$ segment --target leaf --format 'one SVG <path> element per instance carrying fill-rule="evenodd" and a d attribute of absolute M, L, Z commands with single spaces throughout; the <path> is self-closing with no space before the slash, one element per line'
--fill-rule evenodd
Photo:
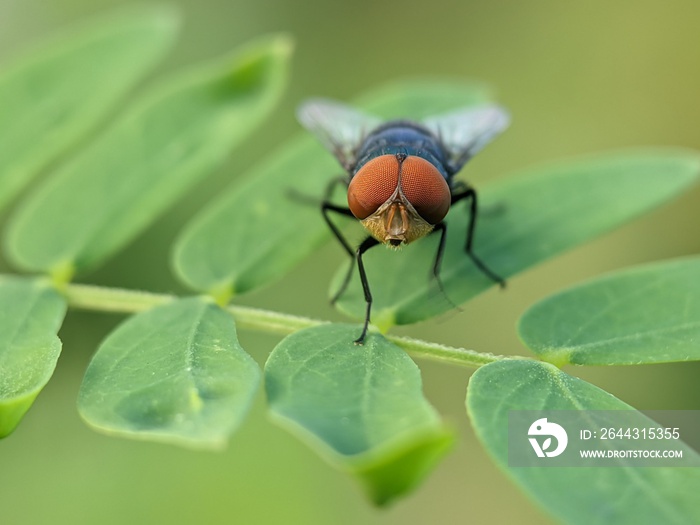
<path fill-rule="evenodd" d="M 78 405 L 81 415 L 89 425 L 100 431 L 125 437 L 164 442 L 195 448 L 223 449 L 228 438 L 240 424 L 250 406 L 260 381 L 260 368 L 239 345 L 233 317 L 204 297 L 177 300 L 131 317 L 106 338 L 91 361 L 81 387 Z"/>
<path fill-rule="evenodd" d="M 563 373 L 552 365 L 528 360 L 507 360 L 493 363 L 479 368 L 471 378 L 467 394 L 467 409 L 477 436 L 497 463 L 535 500 L 562 521 L 569 524 L 613 524 L 617 525 L 647 523 L 682 524 L 697 523 L 700 519 L 700 508 L 697 504 L 697 495 L 700 490 L 700 475 L 697 469 L 665 467 L 645 468 L 631 467 L 621 459 L 618 467 L 542 467 L 508 468 L 508 416 L 510 411 L 523 410 L 634 410 L 630 406 L 591 384 Z M 640 413 L 636 413 L 639 428 L 648 427 L 652 421 Z M 683 458 L 693 453 L 686 447 Z"/>
<path fill-rule="evenodd" d="M 178 238 L 173 255 L 175 271 L 188 286 L 201 291 L 213 291 L 224 296 L 246 292 L 281 276 L 308 255 L 327 237 L 329 232 L 320 212 L 320 204 L 326 185 L 343 171 L 334 158 L 309 136 L 305 135 L 293 140 L 253 170 L 244 184 L 235 186 L 195 217 Z M 480 85 L 424 81 L 392 84 L 360 98 L 359 104 L 369 111 L 388 117 L 413 115 L 417 118 L 458 106 L 469 105 L 487 99 L 486 89 Z M 303 202 L 292 196 L 292 192 L 309 197 L 312 202 Z"/>
<path fill-rule="evenodd" d="M 696 360 L 700 359 L 700 348 L 697 343 L 700 338 L 700 258 L 688 258 L 647 265 L 615 273 L 569 289 L 552 296 L 531 307 L 519 321 L 518 332 L 524 344 L 543 359 L 557 364 L 610 365 L 655 363 Z"/>
<path fill-rule="evenodd" d="M 13 431 L 52 375 L 61 351 L 61 342 L 57 335 L 66 311 L 66 300 L 43 279 L 15 278 L 2 277 L 0 281 L 0 438 L 7 436 Z"/>
<path fill-rule="evenodd" d="M 420 372 L 407 354 L 378 334 L 369 334 L 363 347 L 352 343 L 361 329 L 353 325 L 328 324 L 299 331 L 285 338 L 272 352 L 265 367 L 266 390 L 272 416 L 281 425 L 297 435 L 320 453 L 332 464 L 357 478 L 375 503 L 381 505 L 402 495 L 416 486 L 448 449 L 452 440 L 451 434 L 442 424 L 438 415 L 422 395 Z"/>
<path fill-rule="evenodd" d="M 0 198 L 0 207 L 7 203 L 39 170 L 66 148 L 82 137 L 163 55 L 172 45 L 178 24 L 176 15 L 171 9 L 142 7 L 74 28 L 48 41 L 8 66 L 0 78 Z"/>
<path fill-rule="evenodd" d="M 557 254 L 605 233 L 675 196 L 696 181 L 700 167 L 700 155 L 686 150 L 658 149 L 603 154 L 584 159 L 531 169 L 518 175 L 490 185 L 479 191 L 481 211 L 476 230 L 474 251 L 497 275 L 507 278 Z M 492 281 L 476 268 L 464 251 L 468 208 L 460 204 L 447 215 L 448 234 L 441 275 L 449 300 L 441 293 L 431 273 L 438 240 L 435 235 L 419 241 L 398 252 L 377 248 L 368 252 L 365 258 L 368 278 L 374 300 L 372 314 L 373 323 L 385 329 L 394 324 L 409 324 L 444 313 L 494 285 Z M 337 304 L 345 312 L 359 318 L 364 318 L 365 304 L 356 270 L 350 287 Z M 346 271 L 347 265 L 336 274 L 334 289 L 338 287 Z"/>
<path fill-rule="evenodd" d="M 12 219 L 7 238 L 8 254 L 15 263 L 25 269 L 51 272 L 57 275 L 64 275 L 94 267 L 145 228 L 165 209 L 197 181 L 223 161 L 232 147 L 246 137 L 273 107 L 285 82 L 290 43 L 286 37 L 277 36 L 259 41 L 235 55 L 164 81 L 132 107 L 130 111 L 71 163 L 56 173 L 24 202 Z"/>

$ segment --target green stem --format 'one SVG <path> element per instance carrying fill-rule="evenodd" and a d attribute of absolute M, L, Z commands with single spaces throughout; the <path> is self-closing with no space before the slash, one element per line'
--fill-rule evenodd
<path fill-rule="evenodd" d="M 125 289 L 104 287 L 80 284 L 66 284 L 61 290 L 67 299 L 70 306 L 79 309 L 121 313 L 135 313 L 145 311 L 157 306 L 165 304 L 176 299 L 174 295 L 137 291 Z"/>
<path fill-rule="evenodd" d="M 165 304 L 176 299 L 174 295 L 145 292 L 80 284 L 68 284 L 62 290 L 71 307 L 80 309 L 124 313 L 132 313 L 141 312 L 157 306 Z M 319 320 L 255 308 L 234 305 L 230 305 L 225 308 L 232 314 L 240 328 L 270 332 L 286 335 L 305 328 L 326 324 L 328 322 Z M 387 339 L 414 355 L 419 357 L 473 367 L 478 367 L 507 357 L 433 343 L 411 338 L 387 335 Z"/>
<path fill-rule="evenodd" d="M 386 338 L 410 353 L 423 358 L 439 361 L 453 363 L 473 367 L 477 367 L 500 360 L 508 359 L 510 357 L 481 352 L 463 348 L 458 348 L 407 337 L 385 335 Z"/>

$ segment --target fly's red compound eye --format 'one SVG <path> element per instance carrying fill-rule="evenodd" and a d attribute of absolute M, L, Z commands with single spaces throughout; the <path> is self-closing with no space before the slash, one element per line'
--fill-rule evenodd
<path fill-rule="evenodd" d="M 449 187 L 445 179 L 435 166 L 423 158 L 415 156 L 409 156 L 404 160 L 401 170 L 401 188 L 404 195 L 422 218 L 431 224 L 437 224 L 444 218 L 449 210 L 451 201 L 451 195 Z"/>
<path fill-rule="evenodd" d="M 395 155 L 382 155 L 367 162 L 353 177 L 348 188 L 348 205 L 355 217 L 361 220 L 371 215 L 392 196 L 398 185 L 399 163 Z"/>

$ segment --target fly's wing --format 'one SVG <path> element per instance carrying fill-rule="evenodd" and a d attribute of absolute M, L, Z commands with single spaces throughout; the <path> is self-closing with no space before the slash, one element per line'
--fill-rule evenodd
<path fill-rule="evenodd" d="M 316 136 L 320 141 L 337 159 L 346 171 L 351 171 L 356 162 L 356 154 L 365 137 L 383 122 L 378 118 L 358 111 L 341 103 L 322 99 L 311 99 L 300 105 L 297 111 L 297 118 L 301 125 Z"/>
<path fill-rule="evenodd" d="M 436 135 L 440 140 L 447 154 L 448 166 L 452 173 L 458 172 L 467 161 L 500 133 L 508 127 L 510 120 L 508 113 L 503 109 L 494 105 L 486 105 L 461 109 L 424 120 L 423 125 Z"/>

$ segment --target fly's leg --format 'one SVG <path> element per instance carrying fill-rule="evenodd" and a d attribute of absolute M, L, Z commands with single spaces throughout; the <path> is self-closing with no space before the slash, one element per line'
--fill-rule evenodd
<path fill-rule="evenodd" d="M 366 310 L 364 324 L 362 332 L 359 338 L 354 341 L 356 345 L 362 345 L 366 336 L 370 319 L 372 301 L 372 297 L 362 258 L 363 254 L 369 249 L 379 244 L 379 242 L 375 238 L 370 236 L 365 239 L 357 249 L 355 258 L 356 258 L 366 303 Z"/>
<path fill-rule="evenodd" d="M 472 247 L 476 222 L 478 205 L 476 192 L 473 188 L 460 184 L 460 190 L 452 194 L 451 203 L 453 205 L 458 202 L 465 199 L 469 199 L 470 215 L 467 230 L 465 248 L 465 252 L 482 272 L 493 281 L 499 284 L 500 288 L 505 288 L 506 283 L 504 279 L 499 276 L 486 266 L 474 252 Z"/>
<path fill-rule="evenodd" d="M 362 334 L 355 340 L 355 344 L 362 345 L 366 336 L 370 319 L 372 298 L 364 266 L 362 259 L 362 255 L 370 248 L 380 243 L 373 237 L 367 237 L 354 252 L 345 238 L 335 225 L 330 219 L 328 212 L 332 211 L 347 216 L 353 216 L 349 209 L 337 206 L 327 202 L 322 203 L 322 210 L 324 218 L 329 227 L 345 250 L 352 257 L 352 262 L 341 286 L 332 299 L 330 303 L 334 303 L 342 294 L 346 289 L 351 278 L 354 267 L 355 261 L 357 261 L 360 277 L 366 303 L 366 311 Z"/>
<path fill-rule="evenodd" d="M 330 182 L 327 187 L 321 206 L 322 214 L 326 223 L 338 241 L 351 259 L 351 263 L 345 276 L 342 284 L 338 290 L 331 299 L 331 304 L 334 304 L 345 291 L 351 278 L 354 269 L 355 257 L 355 252 L 346 239 L 330 218 L 329 212 L 334 212 L 344 216 L 355 217 L 347 207 L 337 206 L 329 201 L 335 188 L 341 182 L 347 184 L 347 179 L 343 177 L 338 177 Z"/>
<path fill-rule="evenodd" d="M 439 290 L 451 305 L 455 308 L 460 308 L 450 298 L 445 289 L 442 281 L 440 277 L 440 270 L 443 258 L 446 243 L 447 225 L 445 222 L 440 222 L 434 226 L 431 234 L 440 233 L 440 237 L 437 251 L 432 270 L 432 275 L 435 279 L 438 285 Z"/>
<path fill-rule="evenodd" d="M 345 216 L 354 217 L 348 208 L 341 207 L 327 202 L 322 202 L 322 210 L 323 216 L 327 224 L 338 241 L 351 258 L 351 263 L 340 287 L 331 299 L 331 304 L 334 304 L 345 291 L 351 278 L 354 267 L 356 255 L 354 251 L 346 239 L 337 227 L 331 220 L 329 214 L 331 211 Z"/>
<path fill-rule="evenodd" d="M 321 209 L 324 219 L 338 241 L 351 258 L 351 264 L 339 289 L 330 301 L 333 305 L 346 290 L 350 280 L 354 269 L 355 261 L 357 261 L 360 277 L 366 303 L 366 311 L 363 329 L 360 336 L 355 340 L 355 344 L 362 345 L 366 336 L 370 319 L 371 312 L 372 298 L 362 258 L 362 256 L 368 249 L 380 243 L 373 237 L 367 237 L 356 250 L 352 249 L 347 240 L 330 218 L 329 212 L 334 212 L 345 216 L 354 217 L 349 208 L 336 205 L 330 202 L 331 195 L 335 187 L 339 182 L 343 182 L 348 183 L 345 179 L 339 178 L 333 180 L 328 186 L 325 193 L 324 200 L 321 205 Z"/>
<path fill-rule="evenodd" d="M 436 255 L 432 270 L 433 276 L 437 281 L 440 289 L 444 294 L 444 288 L 439 275 L 440 270 L 444 253 L 447 229 L 447 226 L 445 222 L 439 222 L 434 228 L 431 233 L 432 234 L 440 232 L 440 238 Z"/>

